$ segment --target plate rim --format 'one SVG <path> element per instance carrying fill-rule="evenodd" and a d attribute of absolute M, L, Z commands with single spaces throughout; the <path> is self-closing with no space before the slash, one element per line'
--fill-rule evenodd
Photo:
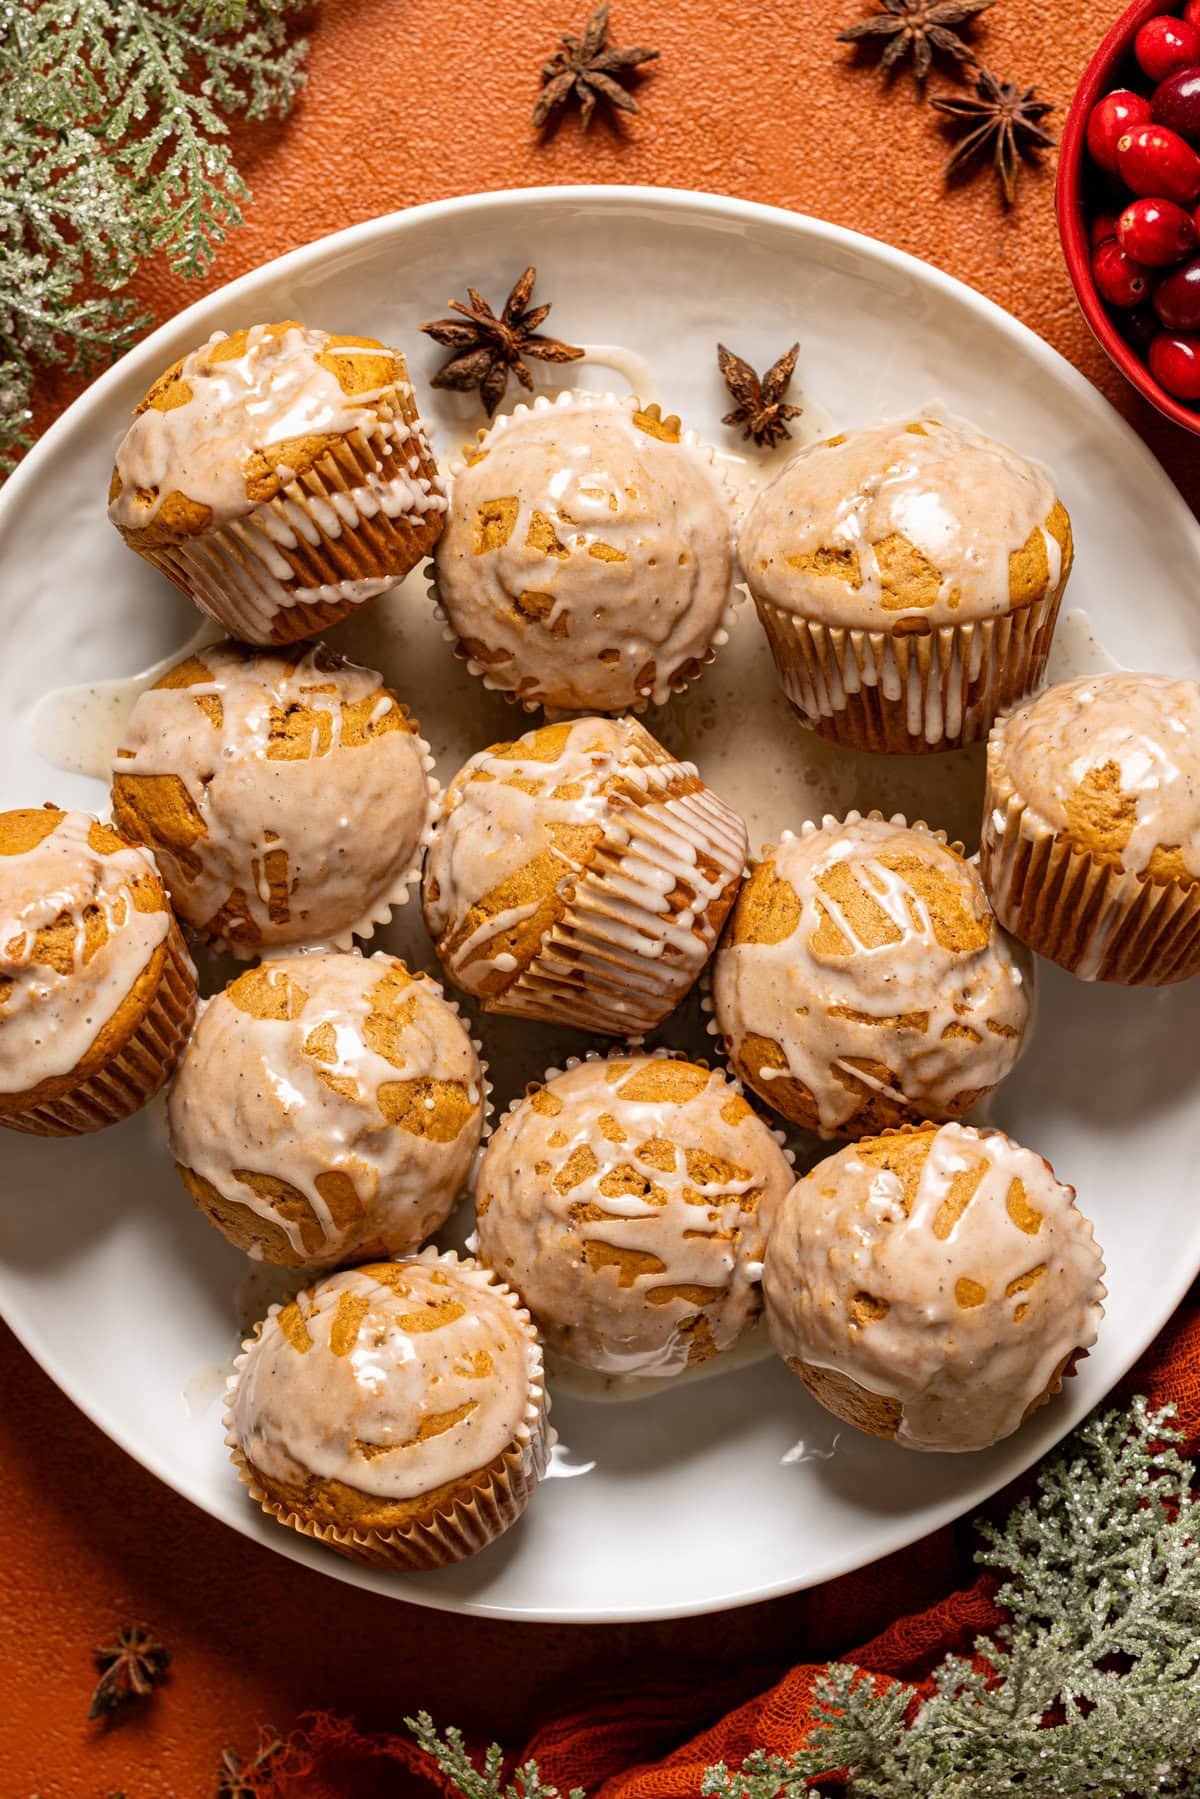
<path fill-rule="evenodd" d="M 0 533 L 57 445 L 84 419 L 105 409 L 111 388 L 145 365 L 158 365 L 162 346 L 215 306 L 234 305 L 260 281 L 298 275 L 346 251 L 361 251 L 410 225 L 447 220 L 483 207 L 509 213 L 530 206 L 636 206 L 673 214 L 765 225 L 840 247 L 902 273 L 984 317 L 1034 363 L 1054 370 L 1058 383 L 1108 414 L 1128 452 L 1140 460 L 1147 476 L 1162 483 L 1200 564 L 1200 523 L 1171 477 L 1133 426 L 1074 364 L 1021 320 L 965 281 L 875 237 L 798 211 L 702 190 L 598 183 L 533 186 L 459 195 L 389 212 L 320 237 L 258 265 L 203 295 L 151 331 L 86 387 L 46 430 L 0 490 Z M 322 1554 L 307 1540 L 279 1530 L 268 1537 L 258 1513 L 227 1518 L 185 1488 L 179 1475 L 152 1449 L 136 1447 L 105 1405 L 83 1400 L 73 1379 L 44 1345 L 34 1317 L 15 1310 L 0 1278 L 0 1316 L 41 1370 L 85 1417 L 138 1464 L 202 1513 L 246 1539 L 326 1576 L 391 1599 L 463 1615 L 515 1622 L 576 1624 L 649 1622 L 706 1615 L 810 1589 L 896 1552 L 975 1510 L 1000 1489 L 984 1477 L 975 1489 L 923 1510 L 919 1529 L 908 1531 L 902 1521 L 886 1546 L 863 1556 L 854 1548 L 827 1556 L 799 1582 L 792 1576 L 694 1602 L 641 1606 L 587 1606 L 567 1611 L 553 1605 L 516 1606 L 400 1582 L 383 1587 L 375 1572 Z M 1184 1273 L 1166 1289 L 1170 1303 L 1156 1323 L 1120 1349 L 1121 1370 L 1098 1404 L 1104 1402 L 1176 1310 L 1196 1275 L 1190 1260 L 1180 1260 Z M 1006 1486 L 1055 1449 L 1082 1419 L 1073 1419 L 1046 1445 L 1021 1456 L 1000 1485 Z"/>

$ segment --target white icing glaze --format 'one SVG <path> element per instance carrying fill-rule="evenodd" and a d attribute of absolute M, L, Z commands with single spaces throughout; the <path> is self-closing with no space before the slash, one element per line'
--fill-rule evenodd
<path fill-rule="evenodd" d="M 111 519 L 125 531 L 142 529 L 154 522 L 164 498 L 175 491 L 210 510 L 209 529 L 250 514 L 266 536 L 276 536 L 278 512 L 256 507 L 247 494 L 246 465 L 250 456 L 294 440 L 320 436 L 343 436 L 355 430 L 400 449 L 414 434 L 414 428 L 382 406 L 391 386 L 374 387 L 350 396 L 334 373 L 317 359 L 324 353 L 347 359 L 387 357 L 386 348 L 368 343 L 331 345 L 328 333 L 293 325 L 284 331 L 261 325 L 250 328 L 241 355 L 221 358 L 212 353 L 228 340 L 221 332 L 184 358 L 179 377 L 192 390 L 187 401 L 164 412 L 149 406 L 135 417 L 115 456 L 121 489 L 108 508 Z M 415 456 L 406 472 L 325 501 L 320 524 L 330 537 L 382 510 L 388 517 L 419 516 L 444 502 L 418 474 Z M 305 535 L 313 527 L 298 505 L 291 510 Z M 290 566 L 280 558 L 276 574 L 290 575 Z M 310 507 L 321 509 L 320 499 L 309 499 Z"/>
<path fill-rule="evenodd" d="M 270 1480 L 297 1485 L 312 1477 L 337 1482 L 383 1501 L 410 1500 L 483 1470 L 509 1449 L 528 1446 L 530 1402 L 541 1391 L 541 1357 L 532 1330 L 510 1295 L 474 1263 L 427 1254 L 420 1259 L 334 1273 L 300 1293 L 291 1307 L 273 1308 L 238 1367 L 230 1402 L 231 1440 L 254 1469 Z"/>
<path fill-rule="evenodd" d="M 514 1287 L 535 1318 L 548 1346 L 579 1366 L 605 1374 L 656 1377 L 677 1375 L 693 1360 L 729 1349 L 758 1310 L 758 1280 L 767 1232 L 792 1179 L 789 1163 L 774 1136 L 721 1074 L 656 1056 L 587 1060 L 549 1078 L 546 1087 L 519 1103 L 498 1126 L 481 1159 L 476 1187 L 479 1255 Z M 671 1097 L 642 1097 L 659 1081 Z"/>
<path fill-rule="evenodd" d="M 1019 1055 L 1030 1019 L 1034 979 L 1031 958 L 995 921 L 976 870 L 926 829 L 851 812 L 843 823 L 832 819 L 784 837 L 767 861 L 799 902 L 794 928 L 776 942 L 724 942 L 714 959 L 712 987 L 716 1022 L 739 1072 L 770 1100 L 773 1082 L 784 1076 L 802 1082 L 814 1101 L 825 1136 L 850 1127 L 864 1103 L 861 1085 L 915 1115 L 938 1118 L 964 1093 L 991 1089 L 1009 1072 Z M 784 1053 L 786 1067 L 751 1066 L 748 1034 L 776 1043 Z M 891 1070 L 884 1080 L 862 1063 Z"/>
<path fill-rule="evenodd" d="M 316 1267 L 367 1255 L 402 1255 L 414 1251 L 448 1216 L 468 1175 L 483 1124 L 484 1082 L 478 1058 L 468 1034 L 434 982 L 409 978 L 403 963 L 388 955 L 311 954 L 277 958 L 234 986 L 263 979 L 289 996 L 291 1017 L 260 1017 L 228 990 L 208 1003 L 177 1071 L 169 1102 L 170 1142 L 176 1161 L 215 1187 L 222 1197 L 281 1229 L 302 1266 Z M 442 1123 L 429 1135 L 394 1122 L 398 1083 L 455 1083 L 460 1095 L 457 1131 Z M 285 1182 L 307 1201 L 308 1217 L 285 1212 L 270 1195 L 257 1193 L 242 1177 L 249 1172 Z M 357 1208 L 322 1191 L 322 1176 L 341 1174 L 352 1184 Z M 396 1020 L 396 1036 L 381 1035 L 387 1017 Z M 430 1096 L 421 1103 L 432 1115 L 436 1102 Z"/>
<path fill-rule="evenodd" d="M 437 594 L 455 633 L 488 683 L 525 701 L 573 710 L 617 711 L 652 700 L 661 704 L 720 641 L 733 596 L 732 516 L 728 495 L 709 453 L 690 432 L 672 443 L 637 427 L 638 401 L 566 391 L 553 406 L 543 400 L 496 420 L 466 464 L 455 466 L 447 526 L 435 552 Z"/>
<path fill-rule="evenodd" d="M 839 443 L 827 441 L 804 447 L 754 503 L 739 537 L 739 559 L 752 593 L 782 609 L 835 626 L 891 632 L 915 621 L 934 627 L 997 616 L 1010 610 L 1009 557 L 1040 530 L 1048 564 L 1047 593 L 1057 588 L 1062 574 L 1062 548 L 1045 528 L 1055 503 L 1054 490 L 1041 470 L 968 426 L 925 415 L 918 435 L 905 420 L 853 431 Z M 941 574 L 940 587 L 931 604 L 907 607 L 887 604 L 875 547 L 894 535 L 904 538 Z M 797 563 L 825 548 L 858 556 L 857 584 Z"/>
<path fill-rule="evenodd" d="M 171 921 L 152 855 L 138 847 L 99 852 L 87 840 L 97 820 L 83 812 L 65 811 L 52 831 L 32 848 L 17 854 L 0 854 L 0 1093 L 29 1093 L 45 1080 L 67 1075 L 76 1069 L 167 937 Z M 37 933 L 66 917 L 72 934 L 69 971 L 38 959 Z M 152 882 L 158 901 L 153 910 L 140 910 L 134 901 L 133 884 Z M 88 920 L 95 936 L 98 913 L 104 940 L 89 951 Z"/>
<path fill-rule="evenodd" d="M 869 1392 L 898 1401 L 902 1409 L 895 1439 L 911 1448 L 948 1451 L 980 1450 L 1016 1431 L 1030 1405 L 1045 1392 L 1073 1350 L 1094 1344 L 1103 1309 L 1102 1260 L 1090 1222 L 1075 1208 L 1073 1190 L 1058 1181 L 1046 1161 L 1003 1136 L 949 1123 L 928 1136 L 929 1148 L 906 1207 L 903 1179 L 872 1152 L 904 1139 L 875 1139 L 845 1148 L 816 1167 L 787 1197 L 769 1242 L 763 1285 L 771 1336 L 781 1356 L 842 1374 Z M 851 1308 L 866 1297 L 887 1312 L 857 1321 Z"/>
<path fill-rule="evenodd" d="M 347 948 L 353 933 L 364 935 L 406 896 L 429 831 L 437 788 L 429 777 L 427 747 L 404 721 L 380 674 L 343 661 L 321 646 L 251 652 L 227 641 L 198 653 L 211 678 L 185 686 L 158 686 L 141 694 L 133 709 L 112 768 L 118 778 L 175 776 L 185 790 L 201 833 L 183 851 L 155 844 L 177 911 L 196 929 L 247 955 L 260 945 L 333 942 Z M 272 732 L 292 707 L 310 710 L 316 718 L 308 754 L 280 756 Z M 346 711 L 374 697 L 379 696 L 368 716 L 365 742 L 344 742 Z M 243 895 L 231 919 L 214 929 L 212 921 L 235 893 Z M 218 724 L 204 703 L 220 702 Z M 390 714 L 399 719 L 399 728 L 383 728 Z"/>
<path fill-rule="evenodd" d="M 1189 873 L 1200 880 L 1200 684 L 1191 680 L 1125 672 L 1087 676 L 1051 688 L 997 724 L 988 754 L 1000 778 L 1044 825 L 1071 836 L 1073 804 L 1081 786 L 1104 771 L 1115 770 L 1119 783 L 1119 800 L 1129 806 L 1128 831 L 1117 858 L 1122 869 L 1135 874 L 1145 873 L 1156 850 L 1176 850 Z M 1002 837 L 1005 821 L 985 820 L 985 830 Z"/>
<path fill-rule="evenodd" d="M 602 980 L 593 958 L 616 950 L 624 963 L 620 980 L 637 1015 L 661 1016 L 683 997 L 711 952 L 727 901 L 744 867 L 747 841 L 743 822 L 700 782 L 693 765 L 675 763 L 635 720 L 587 719 L 528 733 L 512 745 L 495 746 L 472 757 L 448 788 L 426 866 L 425 917 L 447 971 L 459 986 L 487 998 L 494 1009 L 538 1013 L 542 981 L 568 984 L 573 969 L 584 965 Z M 537 859 L 549 856 L 558 871 L 554 890 L 568 905 L 564 923 L 555 926 L 550 915 L 537 938 L 512 936 L 548 902 L 544 889 L 508 904 L 501 891 Z M 564 830 L 597 828 L 603 835 L 580 865 L 575 839 L 564 840 Z"/>

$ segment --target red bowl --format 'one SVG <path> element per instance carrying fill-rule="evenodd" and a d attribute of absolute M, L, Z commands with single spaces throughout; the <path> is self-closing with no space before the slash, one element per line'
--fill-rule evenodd
<path fill-rule="evenodd" d="M 1133 57 L 1133 41 L 1140 26 L 1148 19 L 1173 10 L 1170 0 L 1134 0 L 1109 31 L 1087 66 L 1066 117 L 1061 142 L 1056 192 L 1057 220 L 1066 263 L 1084 317 L 1101 346 L 1128 381 L 1164 415 L 1191 432 L 1200 436 L 1200 411 L 1176 399 L 1155 380 L 1146 362 L 1121 334 L 1095 286 L 1091 271 L 1090 223 L 1098 210 L 1106 209 L 1101 205 L 1106 178 L 1088 157 L 1085 139 L 1088 116 L 1099 98 L 1117 86 L 1146 86 Z"/>

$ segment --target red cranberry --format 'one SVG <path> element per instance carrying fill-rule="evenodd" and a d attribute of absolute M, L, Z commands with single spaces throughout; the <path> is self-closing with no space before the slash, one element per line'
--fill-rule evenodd
<path fill-rule="evenodd" d="M 1094 161 L 1109 173 L 1117 174 L 1116 144 L 1119 138 L 1136 125 L 1149 122 L 1151 118 L 1151 103 L 1141 95 L 1129 89 L 1117 89 L 1103 97 L 1093 108 L 1088 118 L 1086 133 L 1087 148 Z"/>
<path fill-rule="evenodd" d="M 1187 22 L 1200 29 L 1200 0 L 1188 0 L 1183 9 L 1183 17 Z"/>
<path fill-rule="evenodd" d="M 1151 104 L 1153 120 L 1193 142 L 1200 137 L 1200 67 L 1189 67 L 1178 71 L 1160 84 L 1152 97 Z"/>
<path fill-rule="evenodd" d="M 1094 247 L 1117 238 L 1117 218 L 1113 213 L 1101 212 L 1093 217 L 1090 227 L 1090 243 Z M 1200 206 L 1196 210 L 1200 214 Z"/>
<path fill-rule="evenodd" d="M 1136 195 L 1158 196 L 1189 204 L 1200 194 L 1200 158 L 1181 136 L 1164 126 L 1150 123 L 1137 125 L 1120 137 L 1117 144 L 1118 173 Z"/>
<path fill-rule="evenodd" d="M 1196 228 L 1189 212 L 1172 201 L 1141 197 L 1133 202 L 1119 216 L 1116 236 L 1121 248 L 1136 261 L 1152 267 L 1164 267 L 1179 261 L 1195 248 L 1197 240 Z"/>
<path fill-rule="evenodd" d="M 1133 310 L 1123 311 L 1118 321 L 1122 336 L 1139 352 L 1143 359 L 1147 357 L 1151 343 L 1161 332 L 1160 322 L 1149 306 L 1143 306 Z"/>
<path fill-rule="evenodd" d="M 1148 78 L 1158 83 L 1177 70 L 1196 63 L 1200 58 L 1200 30 L 1185 19 L 1163 16 L 1148 19 L 1137 32 L 1134 42 L 1134 53 L 1137 61 Z"/>
<path fill-rule="evenodd" d="M 1196 256 L 1163 278 L 1156 288 L 1153 301 L 1155 310 L 1162 323 L 1172 331 L 1192 331 L 1200 328 L 1200 256 Z"/>
<path fill-rule="evenodd" d="M 1162 333 L 1152 341 L 1149 352 L 1149 364 L 1151 372 L 1160 385 L 1177 398 L 1187 401 L 1200 401 L 1200 336 L 1172 335 Z"/>
<path fill-rule="evenodd" d="M 1150 289 L 1147 271 L 1124 252 L 1114 240 L 1100 245 L 1093 253 L 1092 271 L 1097 290 L 1109 304 L 1124 308 L 1136 307 L 1148 294 Z"/>

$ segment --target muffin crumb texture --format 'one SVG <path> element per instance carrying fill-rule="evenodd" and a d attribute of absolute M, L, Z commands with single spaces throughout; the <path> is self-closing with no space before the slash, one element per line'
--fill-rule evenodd
<path fill-rule="evenodd" d="M 411 1261 L 372 1263 L 328 1276 L 269 1314 L 241 1358 L 229 1397 L 229 1442 L 240 1471 L 266 1510 L 357 1558 L 419 1567 L 451 1559 L 440 1518 L 453 1520 L 459 1553 L 470 1553 L 513 1520 L 544 1467 L 547 1441 L 540 1352 L 527 1318 L 507 1290 L 473 1262 L 428 1253 Z"/>
<path fill-rule="evenodd" d="M 598 1374 L 672 1376 L 731 1347 L 759 1310 L 759 1276 L 767 1232 L 791 1181 L 790 1164 L 773 1135 L 729 1080 L 699 1065 L 666 1057 L 593 1058 L 549 1077 L 506 1115 L 484 1152 L 476 1189 L 479 1253 L 520 1294 L 551 1350 Z"/>
<path fill-rule="evenodd" d="M 707 450 L 674 419 L 635 402 L 572 392 L 555 404 L 539 402 L 496 420 L 455 472 L 447 525 L 434 557 L 437 594 L 461 647 L 486 682 L 526 704 L 611 713 L 663 701 L 698 673 L 723 636 L 733 595 L 732 513 L 724 485 Z"/>
<path fill-rule="evenodd" d="M 737 1074 L 782 1115 L 823 1135 L 859 1136 L 924 1118 L 957 1118 L 990 1091 L 1015 1065 L 1030 1019 L 1034 972 L 1029 956 L 997 925 L 975 867 L 937 834 L 899 819 L 852 815 L 785 837 L 757 866 L 743 889 L 713 967 L 713 999 L 716 1024 Z"/>
<path fill-rule="evenodd" d="M 828 1409 L 860 1428 L 924 1451 L 965 1451 L 985 1448 L 1014 1432 L 1026 1416 L 1052 1394 L 1095 1340 L 1103 1309 L 1102 1259 L 1090 1224 L 1075 1207 L 1073 1190 L 1058 1181 L 1048 1163 L 1003 1135 L 954 1124 L 926 1124 L 862 1140 L 819 1163 L 787 1196 L 769 1243 L 763 1282 L 769 1328 L 776 1348 Z"/>
<path fill-rule="evenodd" d="M 199 935 L 244 957 L 274 945 L 331 942 L 347 948 L 353 935 L 369 936 L 417 877 L 437 790 L 416 724 L 376 672 L 350 664 L 320 645 L 288 650 L 255 650 L 228 640 L 185 657 L 136 700 L 114 763 L 113 811 L 120 829 L 155 850 L 177 912 Z"/>
<path fill-rule="evenodd" d="M 448 787 L 425 868 L 425 919 L 446 972 L 457 985 L 480 998 L 487 1010 L 555 1021 L 617 1036 L 654 1028 L 680 1002 L 699 974 L 715 943 L 740 881 L 748 843 L 743 822 L 701 780 L 693 765 L 677 763 L 636 721 L 595 718 L 547 726 L 473 756 Z"/>
<path fill-rule="evenodd" d="M 412 1252 L 445 1221 L 463 1189 L 484 1123 L 484 1079 L 474 1045 L 434 983 L 387 955 L 311 954 L 276 958 L 238 977 L 206 1006 L 173 1084 L 168 1108 L 172 1149 L 183 1180 L 206 1216 L 254 1258 L 305 1268 Z"/>

